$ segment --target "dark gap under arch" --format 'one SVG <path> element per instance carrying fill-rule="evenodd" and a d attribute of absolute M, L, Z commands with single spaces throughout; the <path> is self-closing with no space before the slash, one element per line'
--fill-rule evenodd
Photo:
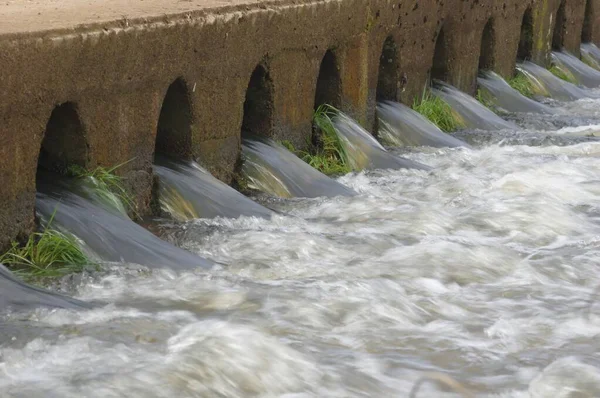
<path fill-rule="evenodd" d="M 185 82 L 182 78 L 177 78 L 169 87 L 163 101 L 158 122 L 155 150 L 156 154 L 163 155 L 174 158 L 188 160 L 192 159 L 192 109 L 189 91 Z"/>
<path fill-rule="evenodd" d="M 331 50 L 328 50 L 321 61 L 315 94 L 314 109 L 317 109 L 320 105 L 327 104 L 339 108 L 341 103 L 341 80 L 338 62 L 334 54 Z"/>
<path fill-rule="evenodd" d="M 388 100 L 393 101 L 397 101 L 398 81 L 398 69 L 397 46 L 395 42 L 391 36 L 388 36 L 384 42 L 380 56 L 377 85 L 376 90 L 376 100 L 381 101 Z"/>
<path fill-rule="evenodd" d="M 494 65 L 494 50 L 495 46 L 494 31 L 493 19 L 490 18 L 483 29 L 480 47 L 480 51 L 479 60 L 478 66 L 479 70 L 492 70 Z"/>
<path fill-rule="evenodd" d="M 85 134 L 84 128 L 79 117 L 77 106 L 74 102 L 66 102 L 59 105 L 54 108 L 48 121 L 44 133 L 38 160 L 38 170 L 47 170 L 65 174 L 70 165 L 74 165 L 85 167 L 88 161 L 88 145 Z"/>
<path fill-rule="evenodd" d="M 533 47 L 533 21 L 532 8 L 530 7 L 525 10 L 523 16 L 521 26 L 521 30 L 519 44 L 517 52 L 517 59 L 523 61 L 532 59 Z"/>
<path fill-rule="evenodd" d="M 564 45 L 564 41 L 566 30 L 566 23 L 567 23 L 565 11 L 565 1 L 563 0 L 560 5 L 556 14 L 555 23 L 552 40 L 552 50 L 562 50 Z"/>
<path fill-rule="evenodd" d="M 584 19 L 581 36 L 581 43 L 587 43 L 592 42 L 593 38 L 593 33 L 592 35 L 593 30 L 592 13 L 592 4 L 593 0 L 587 0 L 586 3 L 585 10 Z"/>
<path fill-rule="evenodd" d="M 430 76 L 431 80 L 435 79 L 443 81 L 446 81 L 448 77 L 448 64 L 447 53 L 448 53 L 446 40 L 444 32 L 444 28 L 442 27 L 439 32 L 437 37 L 435 46 L 432 66 Z"/>
<path fill-rule="evenodd" d="M 273 133 L 273 91 L 274 93 L 273 83 L 267 69 L 262 65 L 258 65 L 254 70 L 250 79 L 247 90 L 243 109 L 242 136 L 247 134 L 272 137 Z"/>

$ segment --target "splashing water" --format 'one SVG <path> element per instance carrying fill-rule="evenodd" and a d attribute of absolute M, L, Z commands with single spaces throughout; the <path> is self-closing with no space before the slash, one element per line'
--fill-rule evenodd
<path fill-rule="evenodd" d="M 586 63 L 595 69 L 600 71 L 600 49 L 595 44 L 591 43 L 582 43 L 580 47 L 582 59 Z"/>
<path fill-rule="evenodd" d="M 511 87 L 503 78 L 494 72 L 488 71 L 481 71 L 482 77 L 478 77 L 477 81 L 481 91 L 484 90 L 486 96 L 497 108 L 506 112 L 516 112 L 539 113 L 552 114 L 556 112 L 549 107 L 524 96 L 516 90 Z"/>
<path fill-rule="evenodd" d="M 5 266 L 0 264 L 0 310 L 4 312 L 8 309 L 21 310 L 24 308 L 49 307 L 75 309 L 90 308 L 90 304 L 68 297 L 57 294 L 44 289 L 29 285 L 16 278 Z"/>
<path fill-rule="evenodd" d="M 590 398 L 600 396 L 600 305 L 597 301 L 600 283 L 600 143 L 578 141 L 579 137 L 564 138 L 576 128 L 544 131 L 563 139 L 564 146 L 499 145 L 482 140 L 476 148 L 413 148 L 408 155 L 405 150 L 389 150 L 434 167 L 430 173 L 412 169 L 374 171 L 348 174 L 338 180 L 358 193 L 353 196 L 275 201 L 274 207 L 291 215 L 205 219 L 162 225 L 162 235 L 172 243 L 223 264 L 212 269 L 181 270 L 155 269 L 145 273 L 116 271 L 79 284 L 77 298 L 108 303 L 86 311 L 40 309 L 3 315 L 0 321 L 0 390 L 3 396 L 32 398 L 179 397 L 406 397 L 419 386 L 417 397 L 456 398 L 457 394 L 421 380 L 437 374 L 457 391 L 468 391 L 478 398 Z M 592 100 L 560 106 L 566 112 L 592 112 L 600 104 Z M 495 138 L 494 134 L 471 130 L 473 136 Z M 99 215 L 124 219 L 103 210 Z"/>
<path fill-rule="evenodd" d="M 589 95 L 585 91 L 573 84 L 565 81 L 559 78 L 546 69 L 529 61 L 526 61 L 517 65 L 517 69 L 526 76 L 533 85 L 535 90 L 538 95 L 549 96 L 557 100 L 564 101 L 575 100 L 583 98 Z"/>
<path fill-rule="evenodd" d="M 552 62 L 556 64 L 557 66 L 566 70 L 576 79 L 578 83 L 586 87 L 594 88 L 600 86 L 600 71 L 592 68 L 571 54 L 565 51 L 557 52 L 559 51 L 552 51 Z"/>
<path fill-rule="evenodd" d="M 204 218 L 225 217 L 236 218 L 242 216 L 271 217 L 272 211 L 256 203 L 229 186 L 213 177 L 210 173 L 193 161 L 185 162 L 162 158 L 156 158 L 154 168 L 155 173 L 159 178 L 160 201 L 162 209 L 173 216 L 177 221 L 185 221 L 196 218 Z"/>
<path fill-rule="evenodd" d="M 309 198 L 322 197 L 351 196 L 355 194 L 351 189 L 330 178 L 316 170 L 300 159 L 281 145 L 270 139 L 254 137 L 254 138 L 244 138 L 242 144 L 242 153 L 243 159 L 242 172 L 244 177 L 249 183 L 249 187 L 281 198 L 304 197 Z"/>
<path fill-rule="evenodd" d="M 401 169 L 406 168 L 424 170 L 430 170 L 430 167 L 424 164 L 389 153 L 371 134 L 364 129 L 355 121 L 343 113 L 339 112 L 333 119 L 333 124 L 348 157 L 352 169 L 358 171 L 366 169 L 368 170 L 381 169 Z"/>
<path fill-rule="evenodd" d="M 211 268 L 214 263 L 172 245 L 160 239 L 128 218 L 110 212 L 98 205 L 76 193 L 77 189 L 68 189 L 78 181 L 61 181 L 57 175 L 50 181 L 38 181 L 38 192 L 36 198 L 36 210 L 43 217 L 47 219 L 53 218 L 53 226 L 73 235 L 86 244 L 85 248 L 102 261 L 132 263 L 154 268 L 159 267 L 178 269 L 193 269 L 197 267 Z"/>
<path fill-rule="evenodd" d="M 501 118 L 487 108 L 474 98 L 446 83 L 437 81 L 436 88 L 431 89 L 432 93 L 443 100 L 457 113 L 461 116 L 464 125 L 473 129 L 489 130 L 506 129 L 513 130 L 518 129 L 518 126 Z"/>
<path fill-rule="evenodd" d="M 475 146 L 491 145 L 490 144 L 505 146 L 507 145 L 514 146 L 522 145 L 533 146 L 568 146 L 576 144 L 594 142 L 600 141 L 597 130 L 574 133 L 557 134 L 556 132 L 526 131 L 481 131 L 464 130 L 453 133 L 453 135 Z"/>
<path fill-rule="evenodd" d="M 419 113 L 402 104 L 388 101 L 377 104 L 377 112 L 379 119 L 379 127 L 378 136 L 386 145 L 399 147 L 410 146 L 453 147 L 468 147 L 467 144 L 445 133 Z"/>

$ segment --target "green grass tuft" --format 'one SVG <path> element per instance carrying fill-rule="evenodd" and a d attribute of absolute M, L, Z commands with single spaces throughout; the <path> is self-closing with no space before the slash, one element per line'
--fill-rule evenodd
<path fill-rule="evenodd" d="M 521 73 L 517 73 L 515 76 L 507 80 L 507 83 L 514 89 L 526 97 L 533 98 L 535 94 L 533 86 L 531 82 L 526 76 Z"/>
<path fill-rule="evenodd" d="M 573 75 L 568 71 L 556 65 L 552 65 L 549 70 L 550 72 L 561 79 L 573 84 L 577 84 L 577 81 Z"/>
<path fill-rule="evenodd" d="M 295 147 L 291 141 L 287 140 L 283 140 L 283 141 L 278 142 L 283 146 L 289 151 L 293 153 L 296 153 L 297 151 Z"/>
<path fill-rule="evenodd" d="M 81 272 L 85 266 L 92 263 L 82 250 L 76 239 L 72 236 L 63 233 L 50 227 L 54 216 L 52 216 L 43 231 L 32 233 L 24 245 L 13 242 L 11 248 L 0 257 L 0 262 L 11 267 L 16 274 L 27 280 L 32 280 L 45 277 L 58 277 L 75 272 Z"/>
<path fill-rule="evenodd" d="M 594 69 L 599 70 L 600 70 L 600 63 L 593 58 L 593 57 L 586 53 L 582 52 L 581 59 L 584 63 Z"/>
<path fill-rule="evenodd" d="M 337 115 L 339 111 L 331 105 L 324 104 L 318 107 L 313 116 L 313 123 L 317 132 L 317 143 L 313 146 L 311 152 L 303 151 L 296 151 L 291 143 L 281 143 L 289 150 L 296 153 L 301 159 L 316 169 L 327 175 L 339 175 L 346 174 L 352 171 L 346 151 L 333 125 L 333 118 Z"/>
<path fill-rule="evenodd" d="M 476 98 L 479 102 L 488 108 L 492 110 L 496 109 L 495 108 L 495 105 L 493 101 L 493 96 L 487 91 L 485 89 L 479 88 L 477 91 Z"/>
<path fill-rule="evenodd" d="M 463 126 L 462 122 L 457 118 L 452 109 L 445 101 L 426 90 L 420 99 L 415 99 L 412 106 L 412 109 L 420 113 L 441 129 L 442 131 L 449 132 L 453 131 Z"/>
<path fill-rule="evenodd" d="M 137 206 L 134 199 L 124 186 L 122 178 L 114 174 L 115 170 L 129 162 L 128 161 L 113 167 L 109 168 L 98 167 L 93 170 L 88 170 L 82 167 L 75 165 L 70 165 L 67 171 L 69 176 L 77 178 L 87 178 L 92 180 L 96 194 L 102 199 L 109 203 L 114 202 L 113 197 L 114 194 L 131 213 L 138 217 Z M 114 207 L 118 207 L 117 203 Z"/>

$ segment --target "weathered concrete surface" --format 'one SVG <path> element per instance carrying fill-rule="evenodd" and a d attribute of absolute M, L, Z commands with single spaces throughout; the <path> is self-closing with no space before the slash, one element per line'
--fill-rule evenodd
<path fill-rule="evenodd" d="M 531 50 L 526 56 L 542 64 L 554 42 L 576 53 L 582 36 L 591 41 L 600 41 L 600 0 L 565 0 L 558 33 L 553 35 L 560 0 L 286 0 L 263 2 L 241 0 L 222 2 L 211 0 L 86 0 L 41 0 L 29 2 L 10 0 L 0 5 L 0 194 L 0 247 L 32 228 L 38 157 L 52 109 L 66 102 L 76 110 L 77 130 L 84 140 L 64 140 L 66 148 L 50 155 L 90 167 L 115 165 L 131 160 L 122 169 L 143 210 L 148 208 L 151 194 L 151 171 L 157 130 L 177 133 L 177 152 L 192 156 L 222 180 L 231 181 L 239 153 L 246 92 L 256 65 L 264 65 L 273 89 L 248 91 L 266 93 L 258 102 L 270 104 L 266 134 L 304 146 L 311 134 L 311 116 L 315 105 L 317 82 L 322 61 L 328 50 L 339 79 L 338 90 L 339 106 L 369 127 L 373 125 L 380 61 L 385 40 L 396 48 L 388 63 L 395 66 L 380 68 L 388 77 L 380 94 L 409 103 L 424 90 L 431 72 L 464 90 L 474 90 L 480 59 L 485 59 L 486 66 L 506 76 L 513 74 L 524 12 L 531 9 Z M 159 118 L 169 86 L 178 79 L 185 88 L 177 101 L 189 101 L 189 125 L 182 133 L 171 117 Z M 173 151 L 168 139 L 158 139 L 158 152 Z M 484 29 L 487 33 L 483 57 L 480 52 Z M 438 35 L 443 29 L 444 39 L 435 52 Z M 46 141 L 46 153 L 57 150 Z M 396 89 L 390 88 L 389 81 L 396 81 Z"/>

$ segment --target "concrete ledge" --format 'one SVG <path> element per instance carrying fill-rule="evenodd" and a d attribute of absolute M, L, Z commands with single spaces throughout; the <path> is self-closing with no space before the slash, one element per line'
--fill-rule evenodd
<path fill-rule="evenodd" d="M 57 146 L 44 141 L 45 154 L 62 162 L 77 162 L 87 167 L 111 166 L 133 159 L 121 172 L 136 179 L 130 183 L 143 209 L 148 209 L 152 177 L 151 166 L 155 151 L 171 152 L 196 159 L 222 180 L 230 183 L 239 154 L 241 129 L 261 127 L 265 133 L 304 146 L 311 134 L 311 116 L 317 100 L 327 98 L 369 127 L 373 125 L 376 98 L 381 96 L 409 103 L 422 92 L 431 74 L 470 92 L 475 89 L 477 71 L 482 64 L 508 77 L 513 73 L 518 52 L 540 63 L 545 63 L 551 47 L 564 47 L 577 54 L 581 39 L 600 41 L 600 0 L 485 0 L 365 0 L 243 2 L 138 0 L 94 0 L 78 6 L 78 0 L 55 0 L 24 7 L 19 0 L 11 0 L 0 8 L 0 135 L 1 139 L 0 184 L 0 246 L 6 246 L 11 239 L 30 231 L 33 226 L 36 170 L 43 139 L 50 135 L 48 123 L 56 107 L 67 103 L 74 111 L 72 131 L 82 139 L 51 138 L 64 143 Z M 245 111 L 267 109 L 256 118 L 243 117 Z M 157 141 L 157 130 L 174 135 Z M 181 108 L 189 109 L 181 117 L 169 112 Z M 174 121 L 187 119 L 186 127 Z"/>

